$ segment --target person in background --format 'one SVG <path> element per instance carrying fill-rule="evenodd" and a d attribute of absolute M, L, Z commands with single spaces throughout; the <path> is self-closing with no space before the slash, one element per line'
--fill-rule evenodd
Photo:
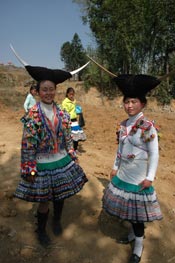
<path fill-rule="evenodd" d="M 37 93 L 36 86 L 37 85 L 31 85 L 30 90 L 30 91 L 27 96 L 24 103 L 24 108 L 26 113 L 28 112 L 30 108 L 36 104 L 36 102 L 35 97 Z"/>
<path fill-rule="evenodd" d="M 68 87 L 70 88 L 67 88 L 66 95 L 65 99 L 62 102 L 62 108 L 66 110 L 70 115 L 71 121 L 71 128 L 73 140 L 74 150 L 78 153 L 79 153 L 78 148 L 78 142 L 86 140 L 86 136 L 83 130 L 80 126 L 78 122 L 78 117 L 76 111 L 76 101 L 74 97 L 75 97 L 75 91 L 72 87 Z"/>
<path fill-rule="evenodd" d="M 25 63 L 25 68 L 37 83 L 37 90 L 40 100 L 28 112 L 22 119 L 23 125 L 23 131 L 21 147 L 21 179 L 13 196 L 26 201 L 38 203 L 37 214 L 37 220 L 38 226 L 36 231 L 39 242 L 45 247 L 52 243 L 47 233 L 46 228 L 49 212 L 49 202 L 53 202 L 53 216 L 52 227 L 54 235 L 60 235 L 62 232 L 61 217 L 65 199 L 70 197 L 81 191 L 84 185 L 88 180 L 83 170 L 79 165 L 77 156 L 73 148 L 73 143 L 71 133 L 71 122 L 69 114 L 60 108 L 54 100 L 56 92 L 56 85 L 72 77 L 72 75 L 84 68 L 86 65 L 72 72 L 68 72 L 57 69 L 50 69 L 43 67 L 37 67 L 31 66 Z"/>
<path fill-rule="evenodd" d="M 157 169 L 159 156 L 158 139 L 157 131 L 153 122 L 147 119 L 143 114 L 143 110 L 147 103 L 146 94 L 160 83 L 159 79 L 146 75 L 123 75 L 120 75 L 114 79 L 117 85 L 123 94 L 123 99 L 124 109 L 128 116 L 128 118 L 122 122 L 119 131 L 119 143 L 117 153 L 112 171 L 110 172 L 111 181 L 105 190 L 103 198 L 103 207 L 106 212 L 123 220 L 125 220 L 131 223 L 131 231 L 126 238 L 121 238 L 118 242 L 122 244 L 129 244 L 130 242 L 134 242 L 132 254 L 128 263 L 136 263 L 140 262 L 143 249 L 144 229 L 144 223 L 162 219 L 162 215 L 155 191 L 153 186 L 153 182 L 155 178 Z"/>

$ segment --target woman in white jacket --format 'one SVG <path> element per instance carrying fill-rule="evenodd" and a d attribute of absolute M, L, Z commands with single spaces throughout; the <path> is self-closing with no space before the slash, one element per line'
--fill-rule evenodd
<path fill-rule="evenodd" d="M 126 112 L 129 118 L 121 123 L 118 135 L 119 145 L 113 168 L 110 174 L 111 178 L 111 181 L 105 191 L 103 199 L 103 207 L 108 213 L 130 222 L 132 226 L 132 230 L 126 238 L 118 241 L 119 243 L 126 244 L 134 240 L 134 248 L 129 263 L 135 263 L 140 262 L 143 248 L 144 228 L 144 222 L 149 222 L 162 219 L 162 216 L 154 187 L 152 186 L 156 173 L 159 155 L 158 148 L 158 137 L 156 129 L 153 122 L 146 119 L 142 111 L 146 104 L 146 93 L 157 86 L 160 82 L 156 78 L 146 75 L 120 75 L 115 80 L 118 86 L 123 93 L 124 96 L 123 100 L 125 112 Z"/>

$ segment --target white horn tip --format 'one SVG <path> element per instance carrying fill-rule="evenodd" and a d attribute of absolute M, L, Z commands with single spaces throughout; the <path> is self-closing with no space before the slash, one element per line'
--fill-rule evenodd
<path fill-rule="evenodd" d="M 24 61 L 17 53 L 14 48 L 12 44 L 10 44 L 10 47 L 13 52 L 19 61 L 23 66 L 25 66 L 30 65 Z"/>
<path fill-rule="evenodd" d="M 79 68 L 75 70 L 70 72 L 70 73 L 72 76 L 79 72 L 80 71 L 87 66 L 90 62 L 89 60 L 86 64 Z"/>

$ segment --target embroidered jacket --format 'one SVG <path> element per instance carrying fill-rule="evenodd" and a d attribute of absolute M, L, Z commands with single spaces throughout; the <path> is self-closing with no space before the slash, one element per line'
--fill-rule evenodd
<path fill-rule="evenodd" d="M 157 167 L 159 155 L 158 150 L 158 146 L 157 131 L 155 127 L 153 122 L 148 120 L 144 117 L 142 113 L 141 113 L 136 116 L 127 120 L 126 120 L 121 123 L 119 131 L 117 132 L 119 144 L 116 158 L 114 164 L 114 169 L 118 171 L 118 176 L 122 179 L 130 183 L 136 183 L 141 179 L 147 178 L 149 180 L 153 181 L 154 179 Z M 128 125 L 130 126 L 129 131 L 128 130 Z"/>
<path fill-rule="evenodd" d="M 67 152 L 73 152 L 73 146 L 71 134 L 71 123 L 69 114 L 65 110 L 61 110 L 61 108 L 54 102 L 53 106 L 55 122 L 54 128 L 50 126 L 49 121 L 43 112 L 41 108 L 40 103 L 35 104 L 30 110 L 27 115 L 23 116 L 21 120 L 24 124 L 22 140 L 21 149 L 21 177 L 25 178 L 30 175 L 32 171 L 37 172 L 36 165 L 36 154 L 43 153 L 49 154 L 53 154 L 61 150 L 66 149 Z"/>

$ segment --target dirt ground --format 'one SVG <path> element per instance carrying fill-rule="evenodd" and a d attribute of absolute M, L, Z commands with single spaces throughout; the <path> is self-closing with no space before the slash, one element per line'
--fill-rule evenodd
<path fill-rule="evenodd" d="M 80 144 L 81 155 L 79 156 L 80 164 L 85 171 L 89 180 L 82 191 L 75 196 L 66 200 L 62 220 L 64 230 L 62 236 L 56 238 L 52 233 L 51 229 L 52 207 L 50 203 L 50 213 L 47 228 L 53 243 L 49 248 L 43 249 L 39 244 L 35 236 L 36 222 L 35 214 L 37 208 L 36 204 L 29 203 L 12 198 L 19 179 L 20 151 L 20 145 L 22 130 L 22 125 L 19 120 L 23 113 L 23 109 L 14 111 L 6 107 L 1 103 L 0 108 L 0 212 L 0 262 L 9 263 L 21 263 L 23 262 L 34 263 L 123 263 L 128 262 L 132 250 L 130 245 L 120 245 L 116 241 L 119 237 L 127 232 L 128 224 L 108 215 L 102 211 L 101 202 L 103 191 L 109 181 L 109 174 L 112 167 L 117 146 L 115 133 L 117 123 L 126 117 L 121 105 L 121 99 L 110 101 L 106 99 L 102 100 L 96 90 L 92 88 L 89 93 L 85 94 L 77 98 L 83 108 L 86 123 L 85 132 L 88 139 Z M 164 110 L 153 102 L 149 102 L 144 114 L 151 119 L 155 119 L 157 124 L 161 127 L 160 154 L 159 166 L 156 179 L 154 183 L 160 203 L 163 215 L 163 220 L 151 223 L 146 225 L 146 237 L 144 241 L 144 249 L 141 262 L 158 263 L 175 262 L 175 172 L 175 161 L 174 157 L 175 149 L 175 108 L 173 107 Z"/>

